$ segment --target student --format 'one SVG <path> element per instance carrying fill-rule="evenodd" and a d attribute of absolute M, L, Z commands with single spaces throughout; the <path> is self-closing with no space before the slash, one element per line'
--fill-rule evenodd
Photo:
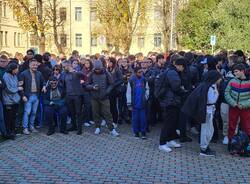
<path fill-rule="evenodd" d="M 25 135 L 29 135 L 30 133 L 28 129 L 29 127 L 31 132 L 37 132 L 37 131 L 34 126 L 34 123 L 36 115 L 39 102 L 39 98 L 41 93 L 46 91 L 45 83 L 42 74 L 36 69 L 38 68 L 38 64 L 36 59 L 31 59 L 29 62 L 29 69 L 26 70 L 20 74 L 19 83 L 23 88 L 22 100 L 25 102 L 24 105 L 23 126 L 23 132 Z"/>
<path fill-rule="evenodd" d="M 214 115 L 215 111 L 215 105 L 218 99 L 219 95 L 218 88 L 217 90 L 217 85 L 221 82 L 222 78 L 222 77 L 219 72 L 216 71 L 216 70 L 212 70 L 207 72 L 204 76 L 204 78 L 200 85 L 193 91 L 187 99 L 182 108 L 182 112 L 197 121 L 197 123 L 201 123 L 200 144 L 200 155 L 203 156 L 215 156 L 215 152 L 210 149 L 209 144 L 213 136 L 214 131 L 213 120 Z"/>
<path fill-rule="evenodd" d="M 146 139 L 146 130 L 147 126 L 146 113 L 146 99 L 145 95 L 146 87 L 146 81 L 143 75 L 143 72 L 141 68 L 140 67 L 136 67 L 134 70 L 134 72 L 135 74 L 131 77 L 130 82 L 131 89 L 132 107 L 132 122 L 133 132 L 135 135 L 135 137 L 139 137 L 140 136 L 139 133 L 141 133 L 141 137 L 142 139 Z"/>
<path fill-rule="evenodd" d="M 88 83 L 87 84 L 86 89 L 90 90 L 92 95 L 91 102 L 92 105 L 93 119 L 96 125 L 95 135 L 96 134 L 97 135 L 101 133 L 101 132 L 100 128 L 102 119 L 104 119 L 105 120 L 112 136 L 119 136 L 119 134 L 115 129 L 112 123 L 112 116 L 110 110 L 110 102 L 108 98 L 108 96 L 112 90 L 113 81 L 112 80 L 110 73 L 107 72 L 103 66 L 102 62 L 100 60 L 96 60 L 95 62 L 94 60 L 94 68 L 88 79 Z"/>
<path fill-rule="evenodd" d="M 235 76 L 233 79 L 231 79 L 227 86 L 225 90 L 225 98 L 227 102 L 229 105 L 229 127 L 228 132 L 229 146 L 229 150 L 230 148 L 231 141 L 236 129 L 239 118 L 240 118 L 240 126 L 243 131 L 250 136 L 250 80 L 246 78 L 245 71 L 246 67 L 242 64 L 236 64 L 233 68 L 233 72 Z"/>
<path fill-rule="evenodd" d="M 3 83 L 5 84 L 5 88 L 3 90 L 2 94 L 3 98 L 4 110 L 4 115 L 6 128 L 7 134 L 10 138 L 14 140 L 16 136 L 15 129 L 15 123 L 17 115 L 18 109 L 18 105 L 20 101 L 20 96 L 18 92 L 18 91 L 22 89 L 18 84 L 18 80 L 17 76 L 18 70 L 18 64 L 14 63 L 10 63 L 8 66 L 7 70 L 3 77 Z"/>

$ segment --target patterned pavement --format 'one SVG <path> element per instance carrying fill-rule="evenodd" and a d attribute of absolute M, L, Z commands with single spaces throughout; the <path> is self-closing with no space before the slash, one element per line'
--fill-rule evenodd
<path fill-rule="evenodd" d="M 93 135 L 94 128 L 84 128 L 84 134 L 78 137 L 74 132 L 68 135 L 64 135 L 57 133 L 49 137 L 44 132 L 35 134 L 28 136 L 20 136 L 14 141 L 7 141 L 0 143 L 0 184 L 20 183 L 25 184 L 34 183 L 59 184 L 70 183 L 75 184 L 80 183 L 87 184 L 112 183 L 127 184 L 131 183 L 138 184 L 159 184 L 174 183 L 183 184 L 187 183 L 194 184 L 225 184 L 245 184 L 250 183 L 250 160 L 247 158 L 231 157 L 226 151 L 226 147 L 220 144 L 213 144 L 210 146 L 217 151 L 217 156 L 212 158 L 206 158 L 198 156 L 199 150 L 197 141 L 190 143 L 182 144 L 183 148 L 177 149 L 170 153 L 166 153 L 158 151 L 158 143 L 159 127 L 154 129 L 148 136 L 147 140 L 136 139 L 132 136 L 130 127 L 126 124 L 118 128 L 122 136 L 114 139 L 105 128 L 101 135 Z"/>

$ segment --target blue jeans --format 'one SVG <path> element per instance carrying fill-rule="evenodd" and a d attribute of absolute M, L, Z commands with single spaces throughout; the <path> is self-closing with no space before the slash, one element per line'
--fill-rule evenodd
<path fill-rule="evenodd" d="M 23 128 L 28 128 L 28 123 L 30 123 L 30 127 L 34 127 L 34 123 L 36 115 L 37 109 L 39 104 L 39 100 L 37 95 L 36 94 L 32 94 L 28 99 L 28 100 L 29 101 L 25 102 L 24 107 L 23 126 Z"/>
<path fill-rule="evenodd" d="M 6 135 L 7 134 L 4 120 L 3 107 L 3 105 L 1 101 L 0 102 L 0 131 L 1 135 Z"/>

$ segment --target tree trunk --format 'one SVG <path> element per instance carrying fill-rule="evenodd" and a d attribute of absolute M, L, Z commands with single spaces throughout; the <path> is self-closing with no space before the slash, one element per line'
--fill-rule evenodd
<path fill-rule="evenodd" d="M 39 50 L 40 54 L 43 54 L 45 51 L 45 40 L 46 42 L 45 35 L 45 30 L 43 22 L 43 2 L 42 0 L 38 0 L 36 1 L 37 7 L 37 12 L 39 27 L 40 36 L 39 43 Z"/>
<path fill-rule="evenodd" d="M 41 33 L 39 40 L 39 50 L 40 54 L 46 53 L 45 52 L 45 34 L 43 33 Z"/>
<path fill-rule="evenodd" d="M 125 55 L 129 55 L 131 45 L 132 41 L 132 36 L 128 36 L 126 40 L 124 40 L 125 45 L 124 43 L 123 47 L 123 51 Z"/>

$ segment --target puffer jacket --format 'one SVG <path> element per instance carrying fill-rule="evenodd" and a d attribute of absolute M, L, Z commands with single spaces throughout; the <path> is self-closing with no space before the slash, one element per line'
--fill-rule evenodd
<path fill-rule="evenodd" d="M 182 96 L 186 94 L 186 92 L 185 90 L 181 88 L 181 79 L 178 73 L 176 68 L 174 66 L 170 66 L 168 70 L 164 73 L 167 75 L 166 78 L 165 82 L 167 82 L 167 87 L 163 97 L 160 100 L 159 98 L 161 107 L 175 106 L 179 107 L 181 104 L 181 100 Z"/>
<path fill-rule="evenodd" d="M 232 78 L 234 79 L 231 79 L 227 86 L 225 90 L 225 98 L 227 102 L 230 106 L 235 107 L 237 106 L 237 104 L 241 105 L 243 109 L 247 109 L 250 108 L 250 80 L 241 80 L 236 78 Z"/>
<path fill-rule="evenodd" d="M 109 92 L 110 93 L 113 89 L 113 81 L 111 76 L 109 72 L 107 72 L 104 68 L 100 74 L 98 74 L 93 71 L 90 75 L 88 79 L 88 82 L 86 86 L 86 89 L 91 91 L 92 98 L 98 100 L 103 100 L 108 99 Z M 96 85 L 98 85 L 99 90 L 93 90 L 93 87 Z"/>

